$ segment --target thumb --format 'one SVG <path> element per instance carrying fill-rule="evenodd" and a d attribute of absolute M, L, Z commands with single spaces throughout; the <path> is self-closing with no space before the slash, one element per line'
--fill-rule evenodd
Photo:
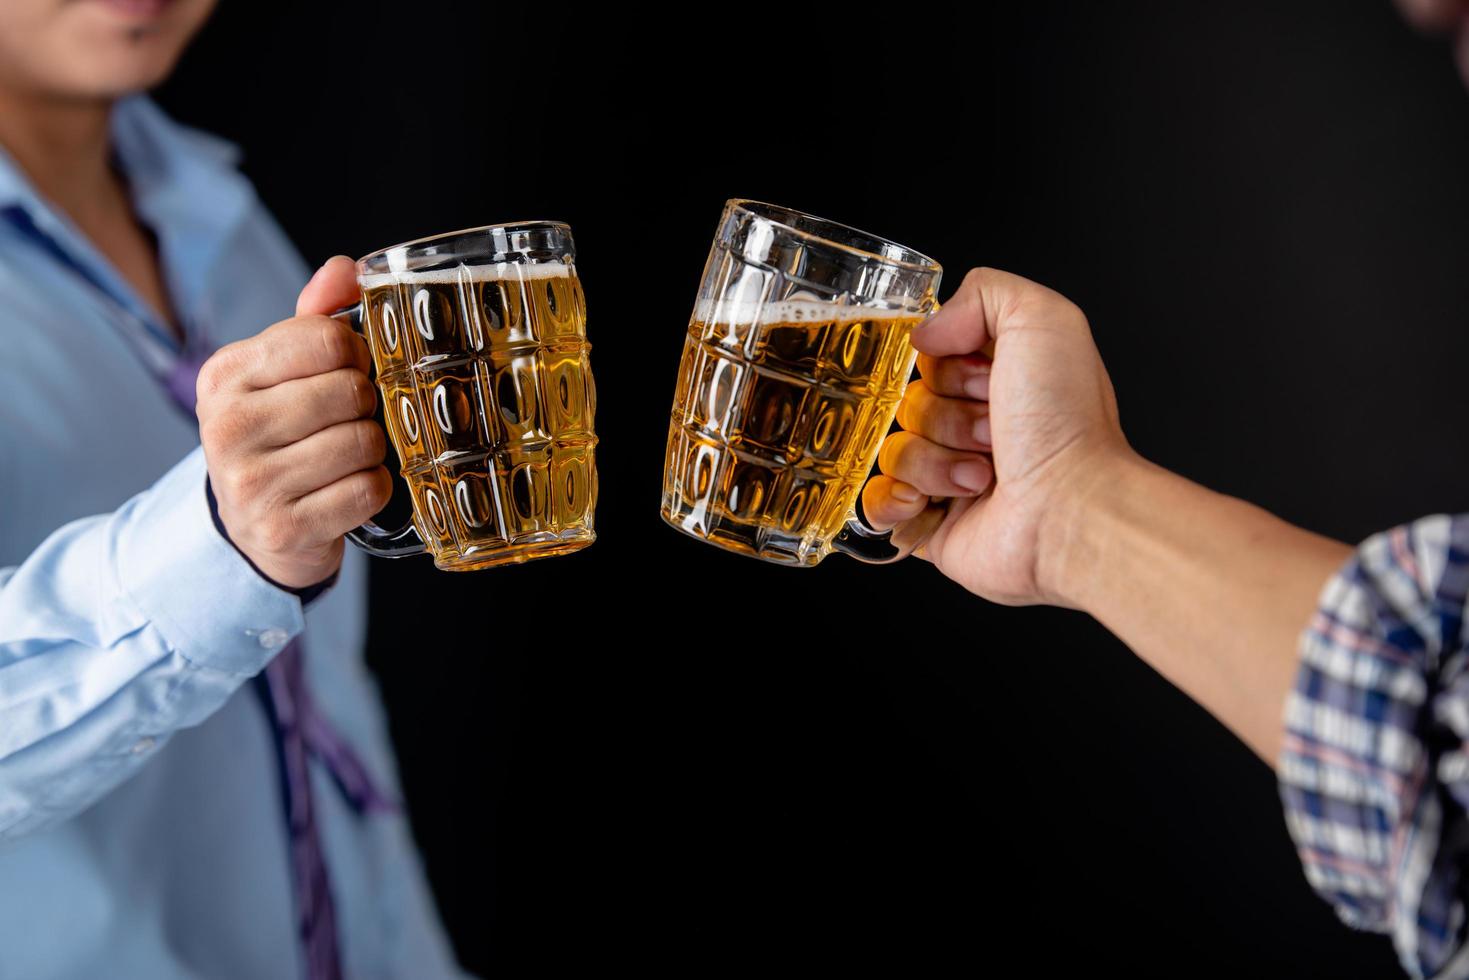
<path fill-rule="evenodd" d="M 989 353 L 1002 334 L 1029 321 L 1048 320 L 1066 313 L 1079 313 L 1071 303 L 1058 293 L 1020 276 L 990 268 L 976 268 L 969 272 L 954 295 L 940 310 L 912 332 L 911 343 L 921 352 L 935 357 L 968 354 L 983 350 Z"/>
<path fill-rule="evenodd" d="M 330 314 L 359 300 L 361 295 L 356 281 L 355 264 L 352 259 L 338 254 L 327 260 L 315 273 L 303 288 L 296 303 L 296 315 Z"/>
<path fill-rule="evenodd" d="M 1017 277 L 991 268 L 975 268 L 968 273 L 958 289 L 940 310 L 912 332 L 911 341 L 920 352 L 937 357 L 971 353 L 981 350 L 995 339 L 997 327 L 987 311 L 994 308 L 996 300 L 1015 291 L 1017 283 L 1027 282 Z"/>

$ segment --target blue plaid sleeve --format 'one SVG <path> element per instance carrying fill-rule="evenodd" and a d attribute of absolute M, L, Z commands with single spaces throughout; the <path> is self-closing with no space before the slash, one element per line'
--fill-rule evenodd
<path fill-rule="evenodd" d="M 1469 978 L 1469 944 L 1465 943 L 1469 858 L 1469 639 L 1465 628 L 1469 573 L 1469 515 L 1428 517 L 1370 537 L 1324 588 L 1318 610 L 1299 641 L 1300 664 L 1287 707 L 1278 779 L 1287 825 L 1309 881 L 1344 921 L 1355 927 L 1390 934 L 1405 970 L 1413 977 Z"/>

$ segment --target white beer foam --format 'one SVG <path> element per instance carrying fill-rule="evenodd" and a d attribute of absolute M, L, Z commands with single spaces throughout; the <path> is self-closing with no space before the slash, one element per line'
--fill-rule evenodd
<path fill-rule="evenodd" d="M 568 277 L 573 274 L 573 266 L 557 261 L 536 263 L 503 263 L 459 266 L 445 269 L 396 273 L 376 273 L 359 276 L 358 281 L 361 288 L 371 288 L 392 283 L 413 284 L 456 284 L 465 279 L 477 282 L 511 280 L 529 280 Z"/>
<path fill-rule="evenodd" d="M 700 300 L 695 311 L 695 319 L 705 323 L 727 324 L 824 322 L 867 320 L 888 320 L 924 318 L 926 314 L 908 309 L 871 307 L 848 304 L 840 304 L 807 299 L 787 300 L 764 303 L 745 300 L 707 299 Z"/>

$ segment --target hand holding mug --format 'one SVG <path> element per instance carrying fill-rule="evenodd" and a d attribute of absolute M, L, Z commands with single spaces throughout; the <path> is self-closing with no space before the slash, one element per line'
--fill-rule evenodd
<path fill-rule="evenodd" d="M 864 510 L 876 526 L 890 526 L 930 520 L 934 507 L 942 508 L 942 519 L 918 553 L 972 592 L 1000 603 L 1071 605 L 1060 583 L 1070 526 L 1090 488 L 1105 478 L 1111 464 L 1132 454 L 1121 430 L 1114 393 L 1083 312 L 1060 294 L 1023 278 L 993 269 L 974 269 L 941 311 L 911 333 L 922 378 L 909 384 L 897 417 L 905 431 L 888 436 L 878 457 L 885 476 L 872 479 L 863 495 Z"/>
<path fill-rule="evenodd" d="M 201 367 L 197 389 L 200 436 L 221 521 L 235 546 L 266 576 L 287 587 L 302 588 L 328 579 L 341 563 L 344 533 L 365 521 L 384 506 L 391 492 L 391 477 L 382 465 L 386 443 L 382 429 L 370 418 L 376 401 L 368 376 L 370 357 L 366 344 L 346 326 L 325 315 L 357 293 L 351 260 L 338 256 L 324 265 L 302 291 L 295 317 L 277 323 L 256 336 L 222 347 Z"/>

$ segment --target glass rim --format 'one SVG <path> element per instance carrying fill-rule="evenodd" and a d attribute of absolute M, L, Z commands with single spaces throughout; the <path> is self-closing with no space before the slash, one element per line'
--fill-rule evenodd
<path fill-rule="evenodd" d="M 565 234 L 570 240 L 572 232 L 569 223 L 548 219 L 528 219 L 475 226 L 426 236 L 377 249 L 356 259 L 355 263 L 360 273 L 366 264 L 373 260 L 388 257 L 390 253 L 403 253 L 405 259 L 411 256 L 415 250 L 423 249 L 438 243 L 497 230 L 526 231 L 541 229 L 553 229 Z"/>
<path fill-rule="evenodd" d="M 738 211 L 774 225 L 796 236 L 889 265 L 925 273 L 942 273 L 942 265 L 927 255 L 909 247 L 856 227 L 783 206 L 748 198 L 734 198 L 726 201 L 726 209 Z M 802 228 L 755 209 L 761 208 L 800 219 L 806 219 L 819 225 L 865 238 L 898 252 L 901 256 L 883 254 Z"/>

